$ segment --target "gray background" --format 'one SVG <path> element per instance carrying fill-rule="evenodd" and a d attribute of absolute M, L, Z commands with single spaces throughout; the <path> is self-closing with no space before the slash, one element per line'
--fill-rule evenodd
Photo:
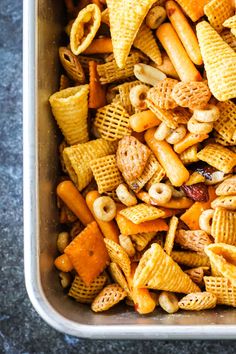
<path fill-rule="evenodd" d="M 80 339 L 59 333 L 54 330 L 41 320 L 32 307 L 29 301 L 25 290 L 23 274 L 23 260 L 22 193 L 22 73 L 22 3 L 17 0 L 0 0 L 0 119 L 0 189 L 1 193 L 0 212 L 0 232 L 1 236 L 0 243 L 1 282 L 0 303 L 0 353 L 16 354 L 21 353 L 128 353 L 162 353 L 169 354 L 176 353 L 180 354 L 185 353 L 221 353 L 236 353 L 235 341 L 120 341 L 112 340 L 108 341 Z"/>

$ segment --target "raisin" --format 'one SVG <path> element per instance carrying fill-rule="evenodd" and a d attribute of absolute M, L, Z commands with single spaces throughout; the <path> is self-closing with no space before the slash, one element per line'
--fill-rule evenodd
<path fill-rule="evenodd" d="M 209 200 L 209 196 L 207 186 L 203 183 L 198 183 L 190 186 L 182 185 L 181 189 L 182 189 L 189 198 L 195 201 L 203 202 L 207 202 Z"/>

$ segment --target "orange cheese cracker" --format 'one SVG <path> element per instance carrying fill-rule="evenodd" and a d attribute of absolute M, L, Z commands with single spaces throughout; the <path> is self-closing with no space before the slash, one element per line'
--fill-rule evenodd
<path fill-rule="evenodd" d="M 80 234 L 73 239 L 69 245 L 65 248 L 64 252 L 70 259 L 75 269 L 79 275 L 86 285 L 91 284 L 96 277 L 102 272 L 109 262 L 109 258 L 107 250 L 101 232 L 98 227 L 97 223 L 94 221 L 87 226 Z"/>

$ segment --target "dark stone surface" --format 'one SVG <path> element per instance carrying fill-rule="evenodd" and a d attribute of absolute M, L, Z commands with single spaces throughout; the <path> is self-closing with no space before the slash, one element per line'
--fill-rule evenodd
<path fill-rule="evenodd" d="M 21 75 L 22 67 L 22 5 L 20 1 L 0 0 L 0 63 L 1 68 L 0 83 L 0 114 L 1 118 L 0 139 L 0 187 L 1 193 L 0 214 L 1 246 L 0 244 L 1 281 L 0 304 L 0 352 L 9 354 L 28 353 L 78 353 L 82 354 L 93 353 L 166 353 L 170 354 L 175 353 L 181 354 L 190 353 L 236 353 L 235 341 L 161 341 L 118 341 L 114 340 L 106 341 L 99 340 L 93 341 L 80 339 L 59 333 L 44 323 L 31 306 L 24 287 L 23 266 L 22 187 L 22 105 L 21 101 L 22 91 L 22 79 Z"/>

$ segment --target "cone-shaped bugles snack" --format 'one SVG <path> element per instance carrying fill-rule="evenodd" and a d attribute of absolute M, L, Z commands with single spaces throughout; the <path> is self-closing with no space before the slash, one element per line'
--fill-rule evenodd
<path fill-rule="evenodd" d="M 122 68 L 125 66 L 126 60 L 130 51 L 131 47 L 139 29 L 147 13 L 150 8 L 155 1 L 156 0 L 142 0 L 138 1 L 128 0 L 107 0 L 107 5 L 109 10 L 110 24 L 111 35 L 114 54 L 118 67 Z"/>
<path fill-rule="evenodd" d="M 145 54 L 153 61 L 158 65 L 162 65 L 162 58 L 161 53 L 158 46 L 156 42 L 153 34 L 150 28 L 148 28 L 145 24 L 143 25 L 142 25 L 134 41 L 133 45 L 140 50 Z"/>
<path fill-rule="evenodd" d="M 71 87 L 55 93 L 51 96 L 49 100 L 51 105 L 53 114 L 68 144 L 72 145 L 89 141 L 87 121 L 88 111 L 88 93 L 89 89 L 88 85 L 80 85 L 82 86 Z"/>
<path fill-rule="evenodd" d="M 101 22 L 101 12 L 99 8 L 96 4 L 90 4 L 81 10 L 78 15 L 74 22 L 73 22 L 70 34 L 70 42 L 71 50 L 73 54 L 78 55 L 86 49 L 90 45 L 98 30 Z"/>
<path fill-rule="evenodd" d="M 149 249 L 145 252 L 140 261 L 135 273 L 134 278 L 134 285 L 138 287 L 147 288 L 177 292 L 185 293 L 198 292 L 200 288 L 192 281 L 188 275 L 183 272 L 176 262 L 174 262 L 170 256 L 165 253 L 161 246 L 154 242 Z"/>
<path fill-rule="evenodd" d="M 84 188 L 91 182 L 93 175 L 90 165 L 90 163 L 93 159 L 109 155 L 115 152 L 117 147 L 117 142 L 109 142 L 103 139 L 96 139 L 83 144 L 79 144 L 67 147 L 63 150 L 63 160 L 65 164 L 66 169 L 72 181 L 74 182 L 80 192 Z"/>
<path fill-rule="evenodd" d="M 197 35 L 207 75 L 208 83 L 210 89 L 214 96 L 220 101 L 224 101 L 228 99 L 236 97 L 236 53 L 206 21 L 201 21 L 197 26 Z"/>
<path fill-rule="evenodd" d="M 234 246 L 223 243 L 217 243 L 209 245 L 205 248 L 205 253 L 207 254 L 210 259 L 211 263 L 221 275 L 230 280 L 233 286 L 236 286 L 236 247 Z"/>

